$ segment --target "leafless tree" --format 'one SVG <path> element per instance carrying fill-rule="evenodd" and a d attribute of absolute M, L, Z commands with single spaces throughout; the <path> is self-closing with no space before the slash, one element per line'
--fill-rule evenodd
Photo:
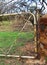
<path fill-rule="evenodd" d="M 15 12 L 14 13 L 22 12 L 25 11 L 23 12 L 27 11 L 25 12 L 31 11 L 32 12 L 36 10 L 37 9 L 37 2 L 36 1 L 38 0 L 31 0 L 29 4 L 28 3 L 29 0 L 28 1 L 24 0 L 18 0 L 16 1 L 12 0 L 10 1 L 6 3 L 7 2 L 3 3 L 5 2 L 0 2 L 0 14 L 7 13 L 11 13 Z M 39 0 L 40 3 L 42 7 L 41 6 L 40 12 L 42 13 L 43 10 L 45 10 L 45 7 L 43 3 L 45 3 L 47 7 L 47 4 L 45 0 Z M 32 1 L 36 4 L 36 6 L 33 6 L 31 5 Z"/>

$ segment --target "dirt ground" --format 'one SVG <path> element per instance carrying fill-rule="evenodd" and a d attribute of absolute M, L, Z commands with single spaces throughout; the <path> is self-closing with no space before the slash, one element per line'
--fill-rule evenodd
<path fill-rule="evenodd" d="M 0 65 L 47 65 L 45 62 L 46 61 L 42 61 L 34 59 L 28 59 L 16 58 L 0 58 Z"/>

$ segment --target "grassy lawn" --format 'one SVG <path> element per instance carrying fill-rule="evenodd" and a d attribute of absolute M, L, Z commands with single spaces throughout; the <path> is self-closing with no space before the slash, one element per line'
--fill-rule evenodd
<path fill-rule="evenodd" d="M 34 36 L 32 31 L 32 33 L 28 32 L 27 33 L 23 32 L 0 32 L 0 46 L 1 48 L 5 47 L 9 47 L 11 44 L 15 43 L 15 42 L 18 38 L 26 40 L 32 39 Z M 19 43 L 17 44 L 16 42 L 16 46 L 19 46 L 17 45 L 21 46 L 23 44 L 22 41 L 19 45 Z"/>
<path fill-rule="evenodd" d="M 13 43 L 17 36 L 18 32 L 13 33 L 15 32 L 11 33 L 13 32 L 0 32 L 0 47 L 8 47 Z"/>
<path fill-rule="evenodd" d="M 23 42 L 20 43 L 19 41 L 18 43 L 15 43 L 15 41 L 20 38 L 20 39 L 29 40 L 29 39 L 32 39 L 34 37 L 33 31 L 32 33 L 31 32 L 0 32 L 0 46 L 2 48 L 10 47 L 11 46 L 11 44 L 14 44 L 15 43 L 14 47 L 11 49 L 10 54 L 14 53 L 16 51 L 16 54 L 19 54 L 19 55 L 23 53 L 21 51 L 17 51 L 15 50 L 15 47 L 18 47 L 19 48 L 19 46 L 23 46 L 24 44 Z M 7 59 L 5 60 L 5 58 L 2 59 L 2 58 L 0 58 L 0 65 L 13 65 L 15 63 L 15 65 L 22 65 L 20 64 L 21 62 L 18 61 L 18 60 L 16 60 L 14 61 L 14 60 L 9 60 Z M 0 54 L 2 54 L 2 51 L 0 50 Z M 7 49 L 6 49 L 5 53 L 7 53 Z M 5 61 L 7 61 L 5 62 Z M 22 40 L 21 40 L 22 41 Z M 12 61 L 12 62 L 11 62 Z"/>
<path fill-rule="evenodd" d="M 2 22 L 0 22 L 0 54 L 2 54 L 3 53 L 3 50 L 7 54 L 8 50 L 9 50 L 12 44 L 12 49 L 10 50 L 10 53 L 12 53 L 16 51 L 16 53 L 20 53 L 21 51 L 17 51 L 16 49 L 18 49 L 19 47 L 24 46 L 27 40 L 28 41 L 34 38 L 34 33 L 33 32 L 18 32 L 18 31 L 17 32 L 12 32 L 13 30 L 12 28 L 13 28 L 13 24 L 12 21 L 2 21 Z M 5 31 L 5 32 L 1 32 L 1 31 Z M 7 31 L 11 31 L 11 32 L 7 32 Z M 12 25 L 11 25 L 12 24 Z M 11 30 L 12 30 L 12 31 Z"/>

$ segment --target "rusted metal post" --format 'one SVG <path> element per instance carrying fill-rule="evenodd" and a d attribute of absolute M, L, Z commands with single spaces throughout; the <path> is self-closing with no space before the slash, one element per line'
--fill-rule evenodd
<path fill-rule="evenodd" d="M 40 57 L 38 51 L 39 53 L 39 45 L 40 47 L 39 40 L 39 29 L 38 31 L 39 27 L 39 22 L 38 21 L 40 17 L 39 9 L 38 11 L 37 9 L 36 14 L 36 24 L 37 22 L 36 27 L 36 32 L 37 44 L 37 54 L 38 54 L 37 58 L 39 59 Z"/>

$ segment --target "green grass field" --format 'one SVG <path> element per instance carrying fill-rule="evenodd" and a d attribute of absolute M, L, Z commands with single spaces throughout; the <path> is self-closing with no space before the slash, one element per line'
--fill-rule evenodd
<path fill-rule="evenodd" d="M 33 32 L 32 33 L 28 32 L 27 33 L 23 32 L 0 32 L 0 47 L 8 47 L 15 42 L 18 38 L 26 40 L 28 40 L 34 37 Z M 19 46 L 17 45 L 22 45 L 22 43 L 18 44 L 15 45 Z"/>
<path fill-rule="evenodd" d="M 24 44 L 23 42 L 19 43 L 21 42 L 18 43 L 16 43 L 14 42 L 19 38 L 22 39 L 27 40 L 32 39 L 34 36 L 32 31 L 32 33 L 28 32 L 27 33 L 23 32 L 0 32 L 0 48 L 3 48 L 10 47 L 13 43 L 14 47 L 15 47 L 23 46 Z M 12 65 L 14 63 L 18 65 L 20 65 L 20 62 L 19 61 L 15 59 L 15 62 L 11 62 L 11 60 L 5 59 L 7 60 L 0 58 L 0 65 Z M 13 47 L 10 52 L 11 54 L 14 53 L 14 52 L 15 51 Z M 16 51 L 17 54 L 22 54 L 22 52 L 20 51 Z M 2 54 L 2 51 L 0 51 L 0 54 Z M 6 51 L 5 53 L 7 53 Z M 12 61 L 14 61 L 13 59 Z M 7 50 L 7 49 L 6 48 L 6 50 Z M 5 63 L 5 61 L 6 61 L 6 62 Z M 7 61 L 8 61 L 8 62 L 7 63 Z M 22 40 L 21 40 L 21 41 L 22 41 Z M 15 43 L 15 45 L 14 44 Z"/>

